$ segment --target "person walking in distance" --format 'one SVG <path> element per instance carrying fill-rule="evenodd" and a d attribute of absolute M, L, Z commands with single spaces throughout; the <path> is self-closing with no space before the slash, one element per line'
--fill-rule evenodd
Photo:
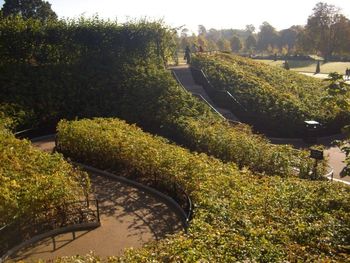
<path fill-rule="evenodd" d="M 186 46 L 184 58 L 185 59 L 187 64 L 190 64 L 191 60 L 191 52 L 189 47 L 187 46 Z"/>

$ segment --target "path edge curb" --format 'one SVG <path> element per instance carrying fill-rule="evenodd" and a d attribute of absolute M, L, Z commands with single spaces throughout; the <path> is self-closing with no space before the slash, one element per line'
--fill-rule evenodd
<path fill-rule="evenodd" d="M 91 166 L 76 162 L 71 162 L 75 165 L 81 168 L 86 171 L 96 173 L 102 176 L 108 177 L 121 182 L 132 186 L 159 198 L 169 205 L 175 209 L 175 213 L 179 216 L 182 222 L 183 227 L 186 233 L 189 226 L 189 219 L 186 214 L 182 207 L 172 198 L 155 189 L 145 185 L 132 180 L 126 178 L 122 176 L 119 176 L 109 172 L 102 170 L 96 168 Z"/>

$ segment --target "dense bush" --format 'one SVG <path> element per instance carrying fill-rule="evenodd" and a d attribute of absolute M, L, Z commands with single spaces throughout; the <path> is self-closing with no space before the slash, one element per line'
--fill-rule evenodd
<path fill-rule="evenodd" d="M 23 109 L 22 107 L 17 104 L 11 103 L 12 104 L 6 103 L 0 103 L 0 127 L 6 128 L 10 130 L 13 130 L 20 129 L 23 127 L 27 127 L 35 123 L 35 119 L 34 114 L 31 110 L 27 109 Z"/>
<path fill-rule="evenodd" d="M 206 153 L 220 159 L 225 162 L 233 162 L 237 164 L 239 168 L 248 168 L 256 173 L 261 173 L 271 175 L 287 176 L 296 175 L 295 167 L 299 169 L 299 176 L 302 178 L 309 178 L 312 176 L 313 162 L 308 156 L 308 152 L 294 149 L 288 145 L 273 145 L 266 139 L 261 136 L 252 133 L 250 128 L 245 125 L 239 125 L 232 128 L 229 123 L 221 122 L 208 122 L 208 120 L 195 120 L 192 118 L 183 118 L 178 122 L 177 133 L 182 136 L 182 143 L 191 149 Z M 324 173 L 324 169 L 323 164 L 318 166 L 318 179 Z"/>
<path fill-rule="evenodd" d="M 165 182 L 175 180 L 181 184 L 190 195 L 195 205 L 194 217 L 187 235 L 179 233 L 161 241 L 151 244 L 144 248 L 127 252 L 119 261 L 136 262 L 154 261 L 158 262 L 181 261 L 225 262 L 244 261 L 270 262 L 325 261 L 345 261 L 349 258 L 350 230 L 350 207 L 349 203 L 350 189 L 342 185 L 301 180 L 296 178 L 264 177 L 259 178 L 244 170 L 240 172 L 234 164 L 225 164 L 204 154 L 194 154 L 178 146 L 170 144 L 162 138 L 153 136 L 143 132 L 138 128 L 115 119 L 96 119 L 71 122 L 61 121 L 58 127 L 58 136 L 59 148 L 66 156 L 95 165 L 101 168 L 119 171 L 122 166 L 128 173 L 136 173 L 144 177 L 157 176 Z"/>
<path fill-rule="evenodd" d="M 301 167 L 304 174 L 308 174 L 308 162 L 289 147 L 274 147 L 265 140 L 253 135 L 245 128 L 231 128 L 212 114 L 209 108 L 181 89 L 163 66 L 164 61 L 171 51 L 171 32 L 157 23 L 142 23 L 120 25 L 95 19 L 76 21 L 64 21 L 50 22 L 45 25 L 33 20 L 23 21 L 19 18 L 14 20 L 6 19 L 0 21 L 0 30 L 4 30 L 0 37 L 0 51 L 4 59 L 0 64 L 0 84 L 3 88 L 0 92 L 0 100 L 9 104 L 18 103 L 22 109 L 30 109 L 41 122 L 53 124 L 62 118 L 72 119 L 86 117 L 119 117 L 130 123 L 135 123 L 147 130 L 164 136 L 195 151 L 205 152 L 227 161 L 234 161 L 241 167 L 247 167 L 254 171 L 270 174 L 289 175 L 293 166 Z M 55 55 L 44 56 L 46 53 Z"/>
<path fill-rule="evenodd" d="M 120 25 L 115 22 L 102 21 L 97 18 L 61 21 L 50 21 L 44 24 L 36 20 L 16 18 L 5 18 L 0 20 L 0 87 L 0 102 L 16 103 L 25 108 L 33 109 L 40 122 L 54 122 L 63 117 L 73 118 L 77 116 L 103 116 L 111 114 L 111 107 L 117 99 L 123 96 L 123 90 L 127 90 L 127 79 L 133 76 L 128 73 L 129 68 L 146 66 L 151 63 L 157 67 L 163 67 L 167 60 L 172 54 L 172 32 L 160 23 L 142 21 Z"/>
<path fill-rule="evenodd" d="M 89 182 L 86 174 L 77 171 L 58 154 L 51 155 L 40 151 L 31 146 L 30 142 L 16 139 L 11 133 L 0 127 L 0 228 L 5 225 L 14 222 L 19 219 L 24 220 L 25 218 L 38 217 L 37 213 L 54 208 L 64 207 L 65 203 L 85 197 L 89 186 Z"/>
<path fill-rule="evenodd" d="M 246 111 L 239 107 L 232 105 L 232 109 L 240 118 L 253 124 L 256 128 L 275 136 L 301 136 L 303 133 L 304 121 L 310 119 L 316 120 L 323 124 L 327 132 L 334 132 L 339 130 L 350 117 L 348 112 L 342 112 L 335 108 L 330 108 L 322 102 L 327 95 L 324 83 L 320 80 L 304 76 L 297 73 L 269 66 L 249 59 L 227 54 L 216 54 L 211 56 L 204 55 L 195 57 L 192 62 L 192 66 L 202 69 L 208 76 L 213 86 L 219 90 L 227 90 L 242 104 Z"/>
<path fill-rule="evenodd" d="M 167 71 L 148 68 L 129 69 L 129 73 L 134 77 L 128 81 L 128 89 L 116 104 L 121 106 L 116 115 L 131 123 L 136 123 L 147 130 L 164 136 L 179 144 L 198 152 L 204 152 L 226 161 L 235 162 L 240 168 L 247 167 L 253 171 L 273 175 L 287 176 L 295 173 L 292 168 L 300 168 L 300 175 L 307 178 L 311 168 L 311 160 L 307 157 L 307 153 L 294 150 L 289 146 L 279 146 L 273 145 L 260 136 L 253 134 L 248 126 L 242 125 L 233 127 L 210 112 L 209 108 L 178 87 Z"/>

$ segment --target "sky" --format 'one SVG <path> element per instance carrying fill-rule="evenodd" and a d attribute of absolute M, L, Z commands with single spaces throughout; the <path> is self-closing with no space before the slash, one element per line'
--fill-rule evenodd
<path fill-rule="evenodd" d="M 319 0 L 242 0 L 238 1 L 232 0 L 216 0 L 212 1 L 184 0 L 169 1 L 163 0 L 49 0 L 53 9 L 60 18 L 75 18 L 83 15 L 88 17 L 97 14 L 102 18 L 116 20 L 121 23 L 131 19 L 143 18 L 147 18 L 155 20 L 162 19 L 168 25 L 172 27 L 179 27 L 183 25 L 192 31 L 197 32 L 198 25 L 203 25 L 207 28 L 225 29 L 229 28 L 244 29 L 247 24 L 252 24 L 258 29 L 261 24 L 266 21 L 279 30 L 288 28 L 293 25 L 305 25 L 307 21 L 308 16 L 312 14 L 312 10 Z M 324 0 L 323 2 L 334 5 L 341 8 L 344 15 L 350 19 L 350 0 Z M 0 6 L 3 6 L 4 0 L 0 0 Z"/>

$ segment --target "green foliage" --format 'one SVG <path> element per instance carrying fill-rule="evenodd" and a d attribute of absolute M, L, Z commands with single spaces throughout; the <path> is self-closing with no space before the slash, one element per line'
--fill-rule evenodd
<path fill-rule="evenodd" d="M 245 125 L 240 125 L 233 127 L 228 123 L 216 121 L 210 121 L 203 119 L 196 120 L 193 118 L 181 118 L 178 122 L 176 131 L 182 139 L 180 140 L 181 144 L 186 146 L 193 150 L 206 153 L 220 159 L 225 162 L 233 162 L 237 164 L 240 169 L 247 168 L 257 173 L 272 175 L 278 175 L 284 177 L 296 175 L 295 168 L 300 168 L 299 176 L 303 178 L 308 178 L 312 167 L 312 162 L 308 157 L 308 153 L 296 150 L 287 145 L 281 146 L 271 144 L 261 136 L 252 133 L 249 127 Z"/>
<path fill-rule="evenodd" d="M 349 53 L 350 49 L 345 43 L 348 43 L 350 39 L 350 21 L 341 13 L 340 8 L 330 4 L 320 2 L 315 5 L 312 13 L 309 17 L 302 36 L 301 39 L 302 45 L 304 49 L 315 53 L 320 53 L 324 57 L 326 61 L 335 53 L 341 54 L 346 52 Z"/>
<path fill-rule="evenodd" d="M 240 167 L 247 167 L 252 170 L 272 175 L 276 174 L 285 176 L 289 175 L 293 166 L 306 167 L 302 172 L 308 169 L 308 161 L 296 161 L 300 155 L 295 156 L 289 147 L 275 147 L 259 137 L 253 135 L 245 129 L 232 129 L 212 114 L 209 108 L 178 87 L 171 74 L 162 68 L 163 61 L 162 56 L 171 51 L 171 33 L 159 24 L 143 22 L 120 26 L 115 23 L 102 21 L 97 18 L 68 22 L 60 21 L 48 23 L 43 27 L 36 21 L 24 21 L 19 18 L 0 22 L 5 34 L 0 37 L 3 44 L 0 49 L 3 53 L 5 60 L 0 67 L 0 83 L 3 87 L 0 98 L 11 103 L 21 103 L 20 107 L 32 109 L 41 122 L 57 121 L 61 118 L 75 119 L 75 118 L 103 116 L 108 117 L 117 116 L 131 123 L 136 123 L 146 130 L 158 133 L 190 148 L 195 151 L 205 152 L 227 161 L 237 162 Z M 161 35 L 160 47 L 163 53 L 158 57 L 157 44 Z M 268 153 L 268 158 L 262 161 L 264 153 Z M 214 131 L 211 126 L 216 127 L 220 133 Z M 31 46 L 41 47 L 35 49 Z"/>
<path fill-rule="evenodd" d="M 230 41 L 231 46 L 231 50 L 234 52 L 237 52 L 241 50 L 242 48 L 242 44 L 240 39 L 238 38 L 240 37 L 234 36 Z"/>
<path fill-rule="evenodd" d="M 112 106 L 128 89 L 128 78 L 133 78 L 128 69 L 150 68 L 149 63 L 159 68 L 163 67 L 174 49 L 172 37 L 174 33 L 158 22 L 141 21 L 120 25 L 115 22 L 103 21 L 96 17 L 89 19 L 82 18 L 78 20 L 58 21 L 49 21 L 44 25 L 36 20 L 24 20 L 19 17 L 0 19 L 0 54 L 1 58 L 0 65 L 0 101 L 20 104 L 21 107 L 33 109 L 40 122 L 53 122 L 63 117 L 72 118 L 76 116 L 98 116 L 112 114 L 117 105 Z"/>
<path fill-rule="evenodd" d="M 39 212 L 48 209 L 63 207 L 66 202 L 76 200 L 86 196 L 89 186 L 89 181 L 87 175 L 78 171 L 65 161 L 60 154 L 55 154 L 51 155 L 33 148 L 29 142 L 25 140 L 18 140 L 6 130 L 0 129 L 0 160 L 1 164 L 0 171 L 0 227 L 9 224 L 19 219 L 23 220 L 26 218 L 36 217 Z"/>
<path fill-rule="evenodd" d="M 346 158 L 345 160 L 346 166 L 342 172 L 341 176 L 350 176 L 350 125 L 348 125 L 344 127 L 343 132 L 347 135 L 347 139 L 345 141 L 341 142 L 341 144 L 340 146 L 342 151 L 346 154 Z"/>
<path fill-rule="evenodd" d="M 20 0 L 22 1 L 14 0 L 5 0 L 3 6 L 1 10 L 4 16 L 9 16 L 13 15 L 14 16 L 18 15 L 25 19 L 38 19 L 42 21 L 45 21 L 53 19 L 57 19 L 56 13 L 51 9 L 51 5 L 49 2 L 41 0 Z"/>
<path fill-rule="evenodd" d="M 0 103 L 0 130 L 2 126 L 3 127 L 12 130 L 21 129 L 21 128 L 26 126 L 33 125 L 34 123 L 34 115 L 32 111 L 27 109 L 24 109 L 18 105 L 13 103 L 12 104 L 4 103 Z"/>
<path fill-rule="evenodd" d="M 258 129 L 268 133 L 273 136 L 299 136 L 303 135 L 303 122 L 307 119 L 314 119 L 323 124 L 327 132 L 335 132 L 339 130 L 349 118 L 349 112 L 327 107 L 323 102 L 322 98 L 326 96 L 325 84 L 320 80 L 304 76 L 297 73 L 265 65 L 252 60 L 232 55 L 224 54 L 218 54 L 211 56 L 198 56 L 193 59 L 193 66 L 203 69 L 208 76 L 214 87 L 220 90 L 227 90 L 247 109 L 247 113 L 238 108 L 233 108 L 233 111 L 244 120 L 251 123 Z"/>
<path fill-rule="evenodd" d="M 350 85 L 345 82 L 342 75 L 336 72 L 334 72 L 329 74 L 329 78 L 325 81 L 329 83 L 326 90 L 328 94 L 324 99 L 325 103 L 331 107 L 335 107 L 340 109 L 344 111 L 350 111 Z M 341 176 L 345 176 L 350 175 L 350 126 L 346 125 L 343 129 L 343 133 L 344 132 L 348 138 L 339 143 L 340 149 L 347 155 L 345 160 L 346 166 L 343 172 L 342 170 Z"/>
<path fill-rule="evenodd" d="M 308 181 L 292 178 L 270 177 L 255 177 L 247 170 L 240 171 L 231 163 L 227 164 L 203 154 L 194 154 L 161 138 L 145 133 L 140 129 L 115 119 L 97 119 L 71 122 L 61 121 L 58 127 L 58 136 L 59 146 L 63 153 L 73 159 L 91 163 L 103 169 L 111 169 L 118 172 L 123 167 L 127 174 L 136 174 L 145 178 L 156 176 L 166 184 L 175 180 L 182 185 L 190 195 L 195 206 L 195 212 L 188 234 L 179 233 L 158 242 L 152 243 L 141 249 L 127 251 L 122 258 L 109 260 L 121 262 L 169 262 L 173 261 L 184 262 L 224 262 L 247 261 L 257 262 L 340 261 L 346 261 L 349 254 L 350 232 L 350 206 L 348 201 L 350 194 L 349 188 L 342 185 Z M 60 262 L 69 262 L 69 258 Z M 95 257 L 88 255 L 89 260 Z M 84 256 L 78 258 L 84 261 Z M 76 256 L 70 260 L 77 260 Z"/>

